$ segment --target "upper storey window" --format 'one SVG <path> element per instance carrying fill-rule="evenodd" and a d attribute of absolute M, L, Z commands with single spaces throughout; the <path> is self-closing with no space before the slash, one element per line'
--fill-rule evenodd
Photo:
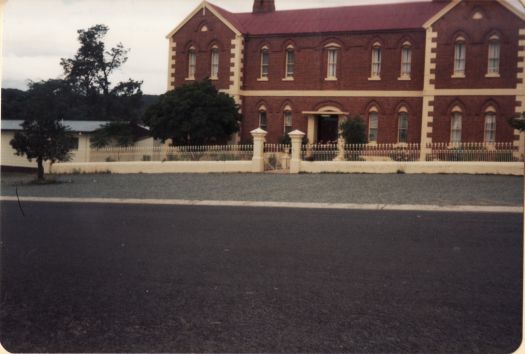
<path fill-rule="evenodd" d="M 381 47 L 380 43 L 375 42 L 372 48 L 372 53 L 371 74 L 371 79 L 379 79 L 381 75 Z"/>
<path fill-rule="evenodd" d="M 266 80 L 267 80 L 269 75 L 269 49 L 267 46 L 263 46 L 261 50 L 261 59 L 260 78 Z"/>
<path fill-rule="evenodd" d="M 492 76 L 499 77 L 500 57 L 500 41 L 498 36 L 495 35 L 490 37 L 489 41 L 488 50 L 488 63 L 487 76 Z"/>
<path fill-rule="evenodd" d="M 210 77 L 213 81 L 213 79 L 218 79 L 219 67 L 219 50 L 217 46 L 213 46 L 211 52 L 211 68 Z"/>
<path fill-rule="evenodd" d="M 196 52 L 194 47 L 189 48 L 188 57 L 188 79 L 193 80 L 195 79 L 196 69 Z"/>
<path fill-rule="evenodd" d="M 327 75 L 325 79 L 326 80 L 337 80 L 337 76 L 338 58 L 339 53 L 340 45 L 336 43 L 330 43 L 324 46 L 327 54 Z"/>
<path fill-rule="evenodd" d="M 453 77 L 465 77 L 466 50 L 465 39 L 461 36 L 456 38 L 455 44 L 454 49 L 455 47 L 454 54 L 454 70 Z"/>
<path fill-rule="evenodd" d="M 411 60 L 412 54 L 411 45 L 409 42 L 405 42 L 401 50 L 401 67 L 400 78 L 403 79 L 410 79 L 411 73 Z"/>
<path fill-rule="evenodd" d="M 295 54 L 294 49 L 292 46 L 288 46 L 286 50 L 286 57 L 285 78 L 288 79 L 293 79 L 294 74 L 295 70 Z"/>

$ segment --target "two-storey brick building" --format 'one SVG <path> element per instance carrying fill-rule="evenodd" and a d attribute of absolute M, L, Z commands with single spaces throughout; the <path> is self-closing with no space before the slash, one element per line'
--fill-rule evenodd
<path fill-rule="evenodd" d="M 169 62 L 168 89 L 209 77 L 218 88 L 232 95 L 241 106 L 243 118 L 240 140 L 250 141 L 250 130 L 260 127 L 268 131 L 267 141 L 277 143 L 288 131 L 298 129 L 305 132 L 310 142 L 337 140 L 338 122 L 347 117 L 359 115 L 367 122 L 369 143 L 440 142 L 514 142 L 518 146 L 520 137 L 507 123 L 507 118 L 525 110 L 525 15 L 503 0 L 437 0 L 421 2 L 297 10 L 275 11 L 274 0 L 254 0 L 253 13 L 233 13 L 204 1 L 178 26 L 169 34 Z"/>

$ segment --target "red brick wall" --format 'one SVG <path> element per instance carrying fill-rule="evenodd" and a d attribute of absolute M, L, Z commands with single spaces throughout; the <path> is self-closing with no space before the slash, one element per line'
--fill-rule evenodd
<path fill-rule="evenodd" d="M 457 97 L 444 96 L 435 98 L 434 103 L 433 132 L 433 142 L 450 142 L 451 116 L 450 110 L 456 105 L 463 109 L 462 128 L 462 140 L 465 142 L 482 142 L 484 138 L 484 113 L 485 109 L 488 105 L 492 105 L 496 110 L 496 142 L 508 142 L 513 140 L 513 130 L 509 125 L 507 121 L 509 117 L 513 116 L 515 104 L 515 96 L 491 97 L 475 96 Z"/>
<path fill-rule="evenodd" d="M 197 62 L 195 80 L 201 80 L 210 76 L 211 68 L 211 47 L 215 42 L 219 47 L 219 69 L 218 80 L 213 82 L 218 89 L 228 89 L 230 82 L 230 75 L 231 41 L 235 36 L 233 32 L 208 10 L 203 14 L 201 10 L 185 24 L 172 38 L 176 42 L 175 87 L 192 82 L 185 80 L 188 75 L 188 50 L 191 44 L 196 48 Z M 203 24 L 207 25 L 208 31 L 202 33 L 200 29 Z"/>
<path fill-rule="evenodd" d="M 377 98 L 373 99 L 361 97 L 343 98 L 305 97 L 243 97 L 243 119 L 241 137 L 242 141 L 247 142 L 251 141 L 250 131 L 258 127 L 258 108 L 263 104 L 267 107 L 268 130 L 267 141 L 271 143 L 277 143 L 283 135 L 283 109 L 287 104 L 292 108 L 293 122 L 292 130 L 298 129 L 306 133 L 308 124 L 306 115 L 301 114 L 302 111 L 315 111 L 325 106 L 335 106 L 346 112 L 352 117 L 360 115 L 368 125 L 368 109 L 375 104 L 379 111 L 378 143 L 397 143 L 398 110 L 403 104 L 407 107 L 409 115 L 408 142 L 419 142 L 420 138 L 422 100 L 418 98 Z"/>
<path fill-rule="evenodd" d="M 505 8 L 495 1 L 463 1 L 433 25 L 433 30 L 438 32 L 437 46 L 435 89 L 447 88 L 516 88 L 516 76 L 518 44 L 518 33 L 520 25 L 525 26 L 524 22 Z M 488 39 L 492 33 L 497 33 L 501 37 L 500 78 L 485 78 L 488 62 Z M 466 78 L 452 78 L 454 57 L 454 40 L 459 33 L 466 39 Z M 473 13 L 478 10 L 483 14 L 483 19 L 479 20 L 472 19 Z"/>
<path fill-rule="evenodd" d="M 247 39 L 245 45 L 244 89 L 249 90 L 352 90 L 421 90 L 423 86 L 425 34 L 422 29 L 417 31 L 388 33 L 323 35 L 301 35 L 281 36 L 265 38 L 253 37 Z M 337 81 L 325 81 L 327 73 L 327 53 L 324 46 L 332 41 L 341 45 L 338 58 Z M 403 41 L 410 41 L 412 45 L 412 79 L 408 81 L 399 81 L 401 62 L 401 49 Z M 369 81 L 371 70 L 371 52 L 372 44 L 377 41 L 382 43 L 382 64 L 380 81 Z M 285 51 L 287 44 L 293 44 L 295 48 L 295 70 L 294 81 L 283 81 L 285 74 Z M 270 49 L 269 81 L 257 81 L 260 75 L 260 50 L 263 45 L 267 45 Z"/>

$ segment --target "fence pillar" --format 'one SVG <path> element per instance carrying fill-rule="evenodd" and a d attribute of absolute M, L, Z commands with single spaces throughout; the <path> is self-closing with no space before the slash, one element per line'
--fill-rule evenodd
<path fill-rule="evenodd" d="M 265 137 L 268 133 L 266 131 L 260 128 L 255 129 L 250 132 L 253 138 L 253 147 L 252 168 L 252 172 L 264 172 L 264 149 Z"/>
<path fill-rule="evenodd" d="M 302 140 L 305 135 L 306 134 L 298 130 L 294 130 L 288 134 L 291 139 L 291 150 L 290 173 L 300 173 L 301 155 L 301 150 Z"/>

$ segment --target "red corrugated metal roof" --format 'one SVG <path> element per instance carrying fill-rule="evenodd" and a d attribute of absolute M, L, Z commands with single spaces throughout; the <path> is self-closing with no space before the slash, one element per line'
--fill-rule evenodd
<path fill-rule="evenodd" d="M 382 4 L 325 8 L 278 11 L 260 14 L 246 13 L 233 13 L 211 4 L 225 18 L 242 33 L 253 35 L 265 35 L 278 34 L 332 32 L 362 31 L 379 30 L 412 29 L 421 28 L 424 23 L 444 7 L 448 2 L 420 2 L 389 4 Z"/>

